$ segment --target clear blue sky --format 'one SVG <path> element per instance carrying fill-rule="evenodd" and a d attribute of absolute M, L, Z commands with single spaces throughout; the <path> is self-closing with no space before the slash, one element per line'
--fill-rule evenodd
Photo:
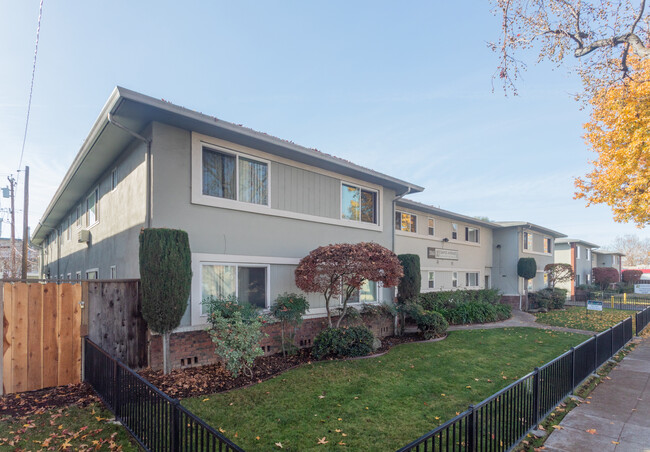
<path fill-rule="evenodd" d="M 486 2 L 455 2 L 333 1 L 181 2 L 163 1 L 59 2 L 45 0 L 31 117 L 24 161 L 31 168 L 30 223 L 36 225 L 114 86 L 119 85 L 332 154 L 426 187 L 426 191 L 413 199 L 468 215 L 533 222 L 604 246 L 626 232 L 648 237 L 648 231 L 614 223 L 608 207 L 584 207 L 584 202 L 573 200 L 573 178 L 587 173 L 592 155 L 582 140 L 582 125 L 588 116 L 570 96 L 580 89 L 577 77 L 531 58 L 517 97 L 505 97 L 498 84 L 492 93 L 492 78 L 498 59 L 485 45 L 500 32 L 500 23 Z M 4 186 L 7 174 L 16 172 L 24 128 L 39 0 L 1 1 L 0 9 L 0 186 Z M 9 226 L 3 223 L 2 236 L 9 236 Z M 8 200 L 0 199 L 0 207 L 8 207 Z"/>

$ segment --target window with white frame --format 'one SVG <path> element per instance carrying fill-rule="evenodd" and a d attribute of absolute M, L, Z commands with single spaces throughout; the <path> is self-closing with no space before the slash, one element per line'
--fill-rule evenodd
<path fill-rule="evenodd" d="M 452 229 L 452 236 L 451 238 L 455 240 L 458 238 L 458 224 L 456 223 L 451 223 Z"/>
<path fill-rule="evenodd" d="M 575 282 L 576 286 L 579 286 L 581 283 L 580 274 L 576 274 L 575 277 Z"/>
<path fill-rule="evenodd" d="M 428 235 L 433 236 L 435 235 L 435 220 L 432 218 L 428 218 Z"/>
<path fill-rule="evenodd" d="M 76 281 L 77 280 L 81 280 L 81 271 L 77 271 L 75 274 Z"/>
<path fill-rule="evenodd" d="M 477 272 L 467 272 L 466 275 L 466 286 L 469 287 L 477 287 L 479 284 L 479 273 Z"/>
<path fill-rule="evenodd" d="M 526 250 L 532 251 L 533 249 L 533 234 L 528 232 L 524 232 L 523 235 L 523 249 Z"/>
<path fill-rule="evenodd" d="M 428 274 L 428 288 L 431 289 L 435 288 L 435 272 L 429 271 Z"/>
<path fill-rule="evenodd" d="M 69 273 L 67 275 L 67 280 L 72 280 L 72 275 L 73 274 Z"/>
<path fill-rule="evenodd" d="M 99 274 L 98 269 L 92 269 L 86 271 L 86 279 L 98 279 Z"/>
<path fill-rule="evenodd" d="M 378 286 L 377 282 L 365 280 L 362 285 L 360 289 L 355 291 L 349 298 L 348 303 L 376 303 L 378 300 Z"/>
<path fill-rule="evenodd" d="M 586 276 L 586 284 L 591 284 L 591 274 L 587 273 Z"/>
<path fill-rule="evenodd" d="M 95 224 L 99 221 L 98 218 L 98 188 L 96 188 L 86 200 L 86 225 L 89 227 Z"/>
<path fill-rule="evenodd" d="M 82 223 L 82 206 L 80 205 L 79 204 L 76 208 L 76 225 L 77 227 L 81 227 Z"/>
<path fill-rule="evenodd" d="M 117 278 L 116 267 L 115 265 L 114 265 L 110 267 L 110 279 L 115 279 Z"/>
<path fill-rule="evenodd" d="M 268 163 L 242 155 L 221 151 L 204 146 L 202 150 L 202 191 L 204 195 L 262 205 L 268 205 Z"/>
<path fill-rule="evenodd" d="M 417 216 L 413 214 L 402 212 L 397 211 L 395 214 L 395 229 L 408 232 L 417 232 Z"/>
<path fill-rule="evenodd" d="M 118 182 L 118 177 L 117 168 L 116 168 L 112 170 L 111 175 L 111 190 L 115 190 L 117 186 Z"/>
<path fill-rule="evenodd" d="M 452 272 L 452 287 L 456 288 L 457 286 L 458 288 L 458 272 Z"/>
<path fill-rule="evenodd" d="M 346 183 L 341 184 L 341 218 L 346 220 L 359 221 L 364 223 L 377 224 L 377 192 Z"/>
<path fill-rule="evenodd" d="M 220 264 L 204 263 L 201 269 L 201 294 L 202 300 L 208 297 L 223 298 L 230 296 L 236 296 L 239 301 L 248 303 L 258 308 L 265 309 L 268 305 L 267 300 L 268 296 L 267 291 L 268 271 L 269 267 L 266 265 Z M 207 313 L 207 307 L 203 304 L 201 310 L 203 314 Z"/>
<path fill-rule="evenodd" d="M 576 259 L 580 259 L 581 257 L 581 247 L 578 245 L 576 245 Z"/>
<path fill-rule="evenodd" d="M 470 227 L 465 227 L 465 240 L 469 242 L 475 243 L 479 243 L 479 230 L 478 228 Z"/>
<path fill-rule="evenodd" d="M 534 279 L 532 278 L 527 280 L 527 290 L 530 292 L 534 290 Z"/>
<path fill-rule="evenodd" d="M 591 259 L 591 249 L 587 248 L 586 249 L 586 259 L 590 261 Z"/>

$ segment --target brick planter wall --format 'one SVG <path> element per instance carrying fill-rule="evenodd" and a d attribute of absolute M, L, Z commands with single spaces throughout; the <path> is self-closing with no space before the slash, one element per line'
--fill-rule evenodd
<path fill-rule="evenodd" d="M 515 295 L 513 296 L 502 296 L 499 302 L 502 304 L 506 304 L 511 306 L 513 310 L 520 310 L 520 295 Z M 528 301 L 526 296 L 522 294 L 521 299 L 521 307 L 523 311 L 526 311 L 528 306 Z"/>
<path fill-rule="evenodd" d="M 175 333 L 170 336 L 170 359 L 173 368 L 197 366 L 216 363 L 218 359 L 214 353 L 214 346 L 209 335 L 205 330 Z M 296 333 L 295 343 L 301 348 L 311 347 L 314 339 L 319 332 L 327 327 L 327 318 L 305 319 Z M 269 335 L 260 342 L 266 355 L 281 352 L 281 328 L 279 323 L 264 326 L 263 331 Z M 372 330 L 375 337 L 382 338 L 394 334 L 393 318 L 383 317 L 364 318 L 364 323 Z M 157 370 L 162 369 L 163 360 L 162 351 L 162 336 L 155 335 L 150 337 L 150 366 Z"/>

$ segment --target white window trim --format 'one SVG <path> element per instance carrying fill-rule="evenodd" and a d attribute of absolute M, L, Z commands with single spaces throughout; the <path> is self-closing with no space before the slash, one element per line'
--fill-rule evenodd
<path fill-rule="evenodd" d="M 110 274 L 109 272 L 110 279 L 117 279 L 117 276 L 116 265 L 112 265 L 111 267 L 110 265 Z"/>
<path fill-rule="evenodd" d="M 355 182 L 349 182 L 345 180 L 340 180 L 339 199 L 339 209 L 340 221 L 341 221 L 347 224 L 360 224 L 365 225 L 378 226 L 380 222 L 381 215 L 380 208 L 380 194 L 378 189 L 372 188 L 366 186 Z M 362 222 L 361 219 L 357 220 L 351 220 L 343 218 L 342 205 L 343 207 L 343 185 L 346 185 L 354 187 L 360 190 L 363 190 L 373 192 L 376 194 L 375 200 L 376 202 L 376 217 L 377 223 L 372 223 Z"/>
<path fill-rule="evenodd" d="M 90 268 L 92 269 L 87 269 L 85 272 L 86 280 L 88 280 L 88 273 L 95 272 L 97 272 L 97 279 L 99 279 L 99 268 Z"/>
<path fill-rule="evenodd" d="M 453 289 L 460 287 L 459 284 L 459 272 L 457 271 L 453 271 L 452 274 L 452 280 L 451 285 Z M 456 285 L 454 285 L 454 281 L 456 281 Z"/>
<path fill-rule="evenodd" d="M 436 222 L 435 218 L 431 217 L 427 217 L 427 225 L 426 235 L 429 237 L 436 237 Z M 429 223 L 431 220 L 433 223 L 433 234 L 430 234 L 429 229 L 430 228 Z"/>
<path fill-rule="evenodd" d="M 478 240 L 476 241 L 472 241 L 468 239 L 464 242 L 480 245 L 481 241 L 481 237 L 482 233 L 481 232 L 481 228 L 477 226 L 465 226 L 465 228 L 468 232 L 467 233 L 469 239 L 469 229 L 473 229 L 477 231 L 477 236 Z"/>
<path fill-rule="evenodd" d="M 312 222 L 383 232 L 383 224 L 381 216 L 381 206 L 383 206 L 383 187 L 353 178 L 342 179 L 341 175 L 336 173 L 283 158 L 278 156 L 274 156 L 260 151 L 216 138 L 192 132 L 191 154 L 192 158 L 191 166 L 192 170 L 191 179 L 191 203 L 195 204 L 248 212 Z M 337 218 L 331 218 L 314 215 L 292 212 L 261 205 L 203 195 L 202 190 L 202 150 L 204 144 L 210 147 L 220 147 L 252 157 L 256 159 L 280 163 L 297 168 L 323 175 L 328 176 L 346 183 L 377 191 L 378 224 L 365 223 Z M 272 196 L 271 190 L 273 178 L 272 165 L 269 165 L 268 181 L 269 187 L 268 199 L 270 207 Z M 338 209 L 340 213 L 340 191 Z"/>
<path fill-rule="evenodd" d="M 99 209 L 99 186 L 96 186 L 90 193 L 86 198 L 85 203 L 85 207 L 84 214 L 86 226 L 89 229 L 93 227 L 98 224 L 99 224 L 100 220 Z M 89 221 L 89 216 L 88 199 L 96 193 L 95 206 L 95 219 L 94 223 L 90 224 Z"/>
<path fill-rule="evenodd" d="M 458 236 L 459 227 L 459 223 L 451 222 L 451 229 L 450 236 L 450 240 L 459 241 Z M 453 237 L 453 234 L 456 233 L 456 238 Z M 455 224 L 456 228 L 454 230 L 454 226 Z"/>
<path fill-rule="evenodd" d="M 228 204 L 233 202 L 237 205 L 246 205 L 250 204 L 268 209 L 270 209 L 271 203 L 271 161 L 252 155 L 236 151 L 227 147 L 202 142 L 199 158 L 200 170 L 201 170 L 200 179 L 201 186 L 200 188 L 200 196 L 210 199 L 216 199 Z M 212 196 L 203 194 L 203 148 L 216 151 L 215 152 L 235 157 L 235 183 L 236 199 L 230 199 Z M 239 179 L 240 159 L 241 157 L 263 163 L 267 165 L 267 204 L 248 203 L 240 200 L 239 185 Z"/>
<path fill-rule="evenodd" d="M 409 235 L 418 234 L 419 234 L 418 215 L 418 214 L 402 210 L 395 210 L 396 215 L 398 213 L 402 215 L 404 214 L 409 215 L 415 217 L 415 232 L 411 231 L 406 231 L 400 228 L 401 229 L 396 229 L 393 224 L 393 229 L 397 232 L 401 232 Z M 393 218 L 393 223 L 395 219 L 396 218 Z M 432 236 L 428 236 L 426 237 L 430 237 Z"/>
<path fill-rule="evenodd" d="M 481 286 L 481 272 L 479 271 L 467 271 L 466 273 L 465 271 L 466 278 L 465 283 L 466 281 L 465 287 L 478 288 L 482 287 Z M 476 280 L 476 285 L 468 285 L 467 283 L 469 274 L 475 274 L 477 275 Z"/>
<path fill-rule="evenodd" d="M 75 274 L 75 278 L 78 280 L 81 280 L 81 271 L 77 271 Z"/>
<path fill-rule="evenodd" d="M 427 289 L 435 289 L 436 287 L 435 282 L 436 278 L 435 271 L 427 271 L 427 281 L 428 281 L 427 285 Z M 431 282 L 433 282 L 433 286 L 432 287 Z M 431 277 L 433 274 L 433 280 Z"/>
<path fill-rule="evenodd" d="M 296 265 L 300 262 L 300 258 L 283 258 L 256 256 L 225 255 L 201 253 L 192 253 L 192 266 L 193 278 L 191 290 L 190 315 L 192 326 L 203 325 L 207 323 L 207 314 L 202 314 L 201 304 L 202 298 L 202 265 L 224 265 L 254 267 L 267 267 L 266 282 L 266 309 L 269 309 L 271 301 L 270 298 L 271 265 Z"/>
<path fill-rule="evenodd" d="M 116 166 L 111 172 L 110 177 L 111 192 L 112 191 L 113 191 L 117 188 L 118 182 L 117 178 L 118 176 L 118 170 Z"/>
<path fill-rule="evenodd" d="M 67 273 L 66 278 L 67 276 L 67 280 L 71 280 L 72 279 L 72 275 L 71 273 Z"/>

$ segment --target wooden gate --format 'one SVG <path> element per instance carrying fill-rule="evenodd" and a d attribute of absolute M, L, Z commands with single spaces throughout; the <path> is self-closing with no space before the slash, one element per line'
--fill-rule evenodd
<path fill-rule="evenodd" d="M 81 337 L 80 333 L 82 288 L 80 283 L 35 283 L 16 282 L 4 284 L 2 292 L 3 318 L 2 332 L 3 342 L 3 361 L 2 386 L 3 394 L 34 390 L 79 382 L 81 374 Z"/>

